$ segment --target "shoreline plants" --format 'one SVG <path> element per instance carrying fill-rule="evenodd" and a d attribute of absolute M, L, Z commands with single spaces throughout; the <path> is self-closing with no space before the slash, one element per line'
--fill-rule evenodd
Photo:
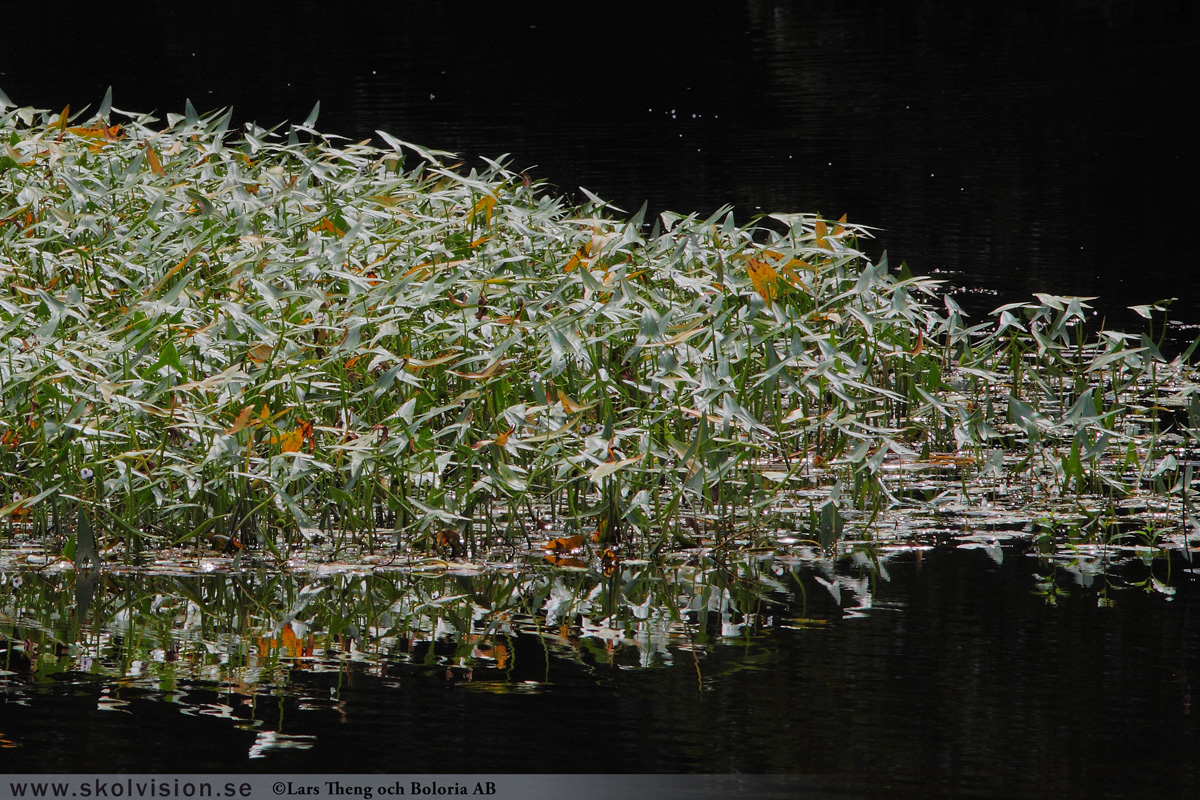
<path fill-rule="evenodd" d="M 128 561 L 175 546 L 259 547 L 278 558 L 320 541 L 328 559 L 397 547 L 477 557 L 543 544 L 553 560 L 638 558 L 692 546 L 742 548 L 882 537 L 906 514 L 932 520 L 948 508 L 1020 510 L 1034 528 L 1102 541 L 1186 539 L 1194 533 L 1191 448 L 1200 432 L 1200 403 L 1190 349 L 1173 360 L 1161 354 L 1166 304 L 1140 306 L 1148 334 L 1088 330 L 1085 299 L 1040 295 L 973 323 L 934 280 L 868 260 L 857 247 L 867 228 L 808 214 L 774 214 L 740 225 L 729 208 L 709 216 L 622 217 L 593 195 L 578 207 L 542 191 L 499 159 L 472 170 L 381 132 L 381 147 L 318 133 L 315 117 L 286 131 L 230 130 L 231 112 L 168 114 L 166 119 L 115 110 L 107 99 L 91 115 L 0 107 L 0 534 L 58 543 L 75 562 Z"/>

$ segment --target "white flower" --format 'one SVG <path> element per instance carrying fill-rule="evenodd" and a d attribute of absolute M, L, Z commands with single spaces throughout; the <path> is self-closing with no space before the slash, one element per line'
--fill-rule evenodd
<path fill-rule="evenodd" d="M 80 471 L 80 477 L 84 480 L 90 480 L 94 474 L 92 469 L 85 467 Z"/>

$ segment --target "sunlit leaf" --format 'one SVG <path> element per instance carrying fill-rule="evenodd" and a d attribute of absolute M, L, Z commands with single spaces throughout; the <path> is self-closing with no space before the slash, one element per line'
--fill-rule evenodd
<path fill-rule="evenodd" d="M 641 455 L 633 457 L 601 463 L 594 468 L 589 475 L 589 480 L 593 483 L 597 483 L 621 469 L 625 467 L 638 462 L 642 459 Z"/>
<path fill-rule="evenodd" d="M 774 300 L 777 296 L 780 279 L 778 274 L 767 262 L 757 259 L 749 259 L 747 263 L 747 271 L 754 289 L 763 299 L 767 307 L 771 308 Z"/>

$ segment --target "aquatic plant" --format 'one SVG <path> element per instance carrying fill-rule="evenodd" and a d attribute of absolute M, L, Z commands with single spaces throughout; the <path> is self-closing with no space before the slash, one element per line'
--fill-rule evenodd
<path fill-rule="evenodd" d="M 1164 507 L 1157 529 L 1185 538 L 1195 528 L 1190 452 L 1200 432 L 1200 401 L 1188 351 L 1168 360 L 1155 333 L 1133 335 L 1090 328 L 1086 299 L 1040 295 L 973 325 L 935 280 L 868 260 L 858 245 L 869 228 L 812 214 L 773 214 L 739 225 L 728 207 L 708 216 L 623 214 L 592 195 L 578 207 L 546 192 L 500 157 L 474 169 L 380 131 L 381 144 L 353 143 L 315 129 L 316 115 L 286 130 L 230 129 L 231 112 L 150 115 L 119 111 L 108 99 L 92 114 L 0 108 L 0 484 L 10 529 L 58 543 L 71 559 L 94 564 L 191 542 L 233 551 L 253 542 L 279 558 L 319 540 L 330 557 L 394 547 L 437 549 L 450 556 L 527 548 L 536 538 L 560 566 L 600 565 L 688 546 L 742 547 L 882 536 L 887 521 L 1001 506 L 1027 515 L 1066 506 L 1082 534 L 1107 540 L 1135 535 L 1118 524 L 1134 505 Z M 1151 322 L 1167 308 L 1162 303 L 1136 307 Z"/>

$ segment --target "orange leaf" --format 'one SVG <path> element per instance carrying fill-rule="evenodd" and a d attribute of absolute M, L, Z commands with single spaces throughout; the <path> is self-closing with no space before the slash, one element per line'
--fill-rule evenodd
<path fill-rule="evenodd" d="M 478 201 L 472 209 L 470 213 L 469 221 L 473 222 L 476 216 L 480 214 L 484 215 L 484 220 L 485 224 L 490 223 L 494 210 L 496 199 L 490 195 L 486 195 Z"/>
<path fill-rule="evenodd" d="M 146 146 L 146 157 L 151 171 L 156 175 L 165 177 L 167 173 L 163 167 L 157 154 L 153 147 Z"/>
<path fill-rule="evenodd" d="M 563 554 L 572 552 L 583 547 L 585 541 L 583 536 L 578 535 L 567 537 L 560 537 L 553 539 L 542 545 L 543 549 L 550 550 L 557 554 Z"/>
<path fill-rule="evenodd" d="M 315 232 L 324 231 L 339 237 L 345 235 L 345 230 L 341 229 L 337 224 L 328 217 L 324 216 L 317 225 L 309 229 Z"/>
<path fill-rule="evenodd" d="M 924 349 L 923 330 L 918 329 L 918 335 L 917 340 L 913 349 L 909 350 L 907 354 L 914 355 L 920 354 Z"/>
<path fill-rule="evenodd" d="M 563 410 L 569 413 L 574 413 L 592 408 L 596 404 L 581 404 L 573 400 L 565 394 L 561 389 L 557 391 L 558 398 L 563 407 Z"/>
<path fill-rule="evenodd" d="M 839 219 L 833 230 L 834 238 L 842 236 L 845 232 L 844 223 L 847 223 L 847 215 L 843 214 Z"/>
<path fill-rule="evenodd" d="M 252 361 L 259 363 L 264 363 L 269 359 L 274 351 L 274 348 L 266 344 L 259 344 L 247 350 L 247 357 Z"/>
<path fill-rule="evenodd" d="M 253 427 L 261 423 L 257 419 L 252 421 L 251 417 L 254 411 L 253 406 L 245 406 L 235 419 L 233 426 L 226 430 L 226 434 L 235 434 L 243 430 Z"/>
<path fill-rule="evenodd" d="M 580 265 L 581 261 L 578 253 L 572 255 L 564 267 L 564 272 L 569 273 L 575 270 Z"/>
<path fill-rule="evenodd" d="M 300 420 L 298 429 L 307 443 L 311 452 L 315 448 L 314 433 L 314 423 L 310 420 Z"/>
<path fill-rule="evenodd" d="M 272 436 L 270 440 L 271 444 L 279 444 L 281 448 L 281 452 L 296 452 L 300 450 L 305 438 L 303 428 L 298 428 L 291 431 L 284 432 L 277 436 Z"/>
<path fill-rule="evenodd" d="M 747 271 L 754 288 L 763 299 L 767 307 L 771 307 L 778 291 L 779 275 L 767 262 L 757 259 L 750 259 L 747 263 Z"/>
<path fill-rule="evenodd" d="M 500 433 L 496 436 L 495 443 L 498 447 L 504 447 L 508 440 L 514 429 L 509 429 L 508 431 Z"/>
<path fill-rule="evenodd" d="M 109 142 L 117 141 L 125 136 L 120 125 L 115 125 L 108 128 L 102 123 L 92 127 L 76 127 L 68 128 L 67 131 L 79 137 Z"/>
<path fill-rule="evenodd" d="M 824 248 L 828 246 L 827 238 L 828 236 L 828 228 L 823 220 L 819 219 L 814 222 L 814 230 L 817 248 Z"/>

